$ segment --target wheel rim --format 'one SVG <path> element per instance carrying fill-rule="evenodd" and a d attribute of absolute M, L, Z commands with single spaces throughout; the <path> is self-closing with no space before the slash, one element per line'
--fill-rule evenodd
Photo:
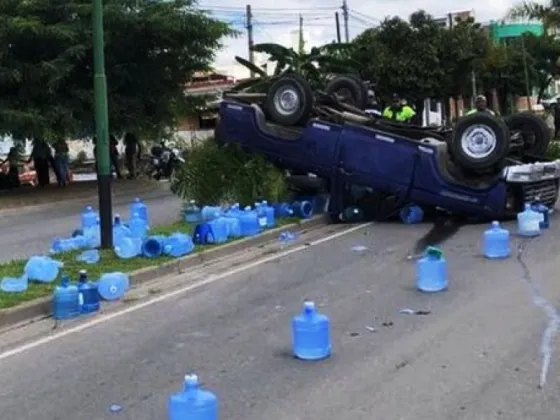
<path fill-rule="evenodd" d="M 276 111 L 280 114 L 284 116 L 288 116 L 294 114 L 299 108 L 300 104 L 300 100 L 298 92 L 293 86 L 287 86 L 283 88 L 278 90 L 274 96 L 273 101 Z"/>
<path fill-rule="evenodd" d="M 339 88 L 335 93 L 342 101 L 348 104 L 353 105 L 355 104 L 355 101 L 351 91 L 347 88 Z"/>
<path fill-rule="evenodd" d="M 485 125 L 473 125 L 463 132 L 461 139 L 461 146 L 464 153 L 471 158 L 480 159 L 487 157 L 496 149 L 497 145 L 496 135 L 492 129 Z"/>

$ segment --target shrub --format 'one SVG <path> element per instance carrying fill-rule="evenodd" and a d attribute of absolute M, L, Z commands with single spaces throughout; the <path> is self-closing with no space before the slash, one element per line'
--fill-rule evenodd
<path fill-rule="evenodd" d="M 171 187 L 173 192 L 184 200 L 194 199 L 201 204 L 220 204 L 238 202 L 242 205 L 251 205 L 256 200 L 266 199 L 271 202 L 275 202 L 283 200 L 287 194 L 287 187 L 284 173 L 269 162 L 262 156 L 244 153 L 239 147 L 219 147 L 212 138 L 193 146 L 188 153 L 186 161 L 177 171 Z"/>
<path fill-rule="evenodd" d="M 551 159 L 560 159 L 560 143 L 555 141 L 549 144 L 546 154 L 546 158 L 547 157 Z"/>

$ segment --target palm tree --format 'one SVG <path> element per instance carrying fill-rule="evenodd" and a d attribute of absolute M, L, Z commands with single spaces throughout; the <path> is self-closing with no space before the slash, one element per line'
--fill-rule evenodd
<path fill-rule="evenodd" d="M 540 20 L 546 28 L 553 28 L 560 27 L 560 0 L 549 0 L 548 3 L 543 4 L 535 1 L 524 1 L 512 7 L 507 13 L 506 17 L 513 20 L 529 19 L 530 20 Z"/>

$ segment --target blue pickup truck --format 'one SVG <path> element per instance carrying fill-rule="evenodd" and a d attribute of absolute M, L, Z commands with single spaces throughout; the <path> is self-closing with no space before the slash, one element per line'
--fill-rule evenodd
<path fill-rule="evenodd" d="M 330 213 L 334 216 L 340 213 L 348 203 L 343 194 L 344 185 L 358 185 L 379 193 L 384 197 L 391 197 L 402 205 L 413 202 L 426 207 L 437 208 L 461 215 L 486 219 L 503 219 L 512 217 L 528 202 L 539 200 L 551 207 L 557 202 L 560 174 L 560 161 L 537 161 L 527 157 L 522 160 L 508 158 L 499 170 L 485 174 L 466 176 L 450 156 L 449 143 L 428 135 L 405 136 L 394 130 L 344 121 L 337 123 L 319 118 L 311 118 L 305 124 L 290 126 L 275 123 L 266 118 L 261 106 L 236 100 L 225 100 L 220 105 L 219 120 L 216 130 L 216 140 L 221 144 L 237 144 L 247 151 L 265 155 L 268 159 L 286 169 L 314 174 L 325 181 L 331 193 Z"/>

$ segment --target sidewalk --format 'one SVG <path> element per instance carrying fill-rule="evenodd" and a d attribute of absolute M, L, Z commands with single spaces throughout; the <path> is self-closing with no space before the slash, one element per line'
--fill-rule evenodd
<path fill-rule="evenodd" d="M 36 187 L 22 187 L 16 190 L 10 191 L 8 190 L 0 191 L 0 211 L 8 209 L 13 209 L 46 204 L 52 204 L 63 201 L 85 199 L 97 197 L 97 181 L 85 181 L 81 182 L 74 182 L 63 188 L 59 187 L 54 183 L 44 188 Z M 113 182 L 113 193 L 121 195 L 128 194 L 140 193 L 160 188 L 160 183 L 147 180 L 129 180 L 124 179 Z"/>

